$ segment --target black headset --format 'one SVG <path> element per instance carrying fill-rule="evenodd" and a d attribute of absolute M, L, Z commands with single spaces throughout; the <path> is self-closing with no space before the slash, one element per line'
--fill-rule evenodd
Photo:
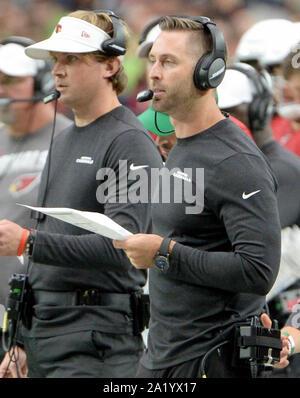
<path fill-rule="evenodd" d="M 104 13 L 108 15 L 111 19 L 113 27 L 113 36 L 102 43 L 102 49 L 107 55 L 116 56 L 124 55 L 127 49 L 126 44 L 126 38 L 125 29 L 121 22 L 120 17 L 113 12 L 109 10 L 105 10 L 99 9 L 101 10 L 93 10 L 93 12 L 97 14 L 100 13 Z"/>
<path fill-rule="evenodd" d="M 262 130 L 269 117 L 272 113 L 273 105 L 273 97 L 272 92 L 265 77 L 259 73 L 256 69 L 248 64 L 244 63 L 235 63 L 227 69 L 237 70 L 247 76 L 252 83 L 255 89 L 254 97 L 249 105 L 248 118 L 249 118 L 250 130 L 254 132 Z"/>
<path fill-rule="evenodd" d="M 54 85 L 54 81 L 53 77 L 51 73 L 51 65 L 49 62 L 40 60 L 37 64 L 38 66 L 37 75 L 33 76 L 34 80 L 34 95 L 37 99 L 41 99 L 45 95 L 51 90 L 52 90 Z M 25 37 L 15 36 L 10 36 L 0 41 L 0 45 L 4 45 L 12 43 L 20 45 L 24 47 L 24 48 L 35 43 L 34 41 L 30 39 Z"/>
<path fill-rule="evenodd" d="M 195 68 L 193 77 L 196 88 L 203 90 L 210 88 L 216 88 L 223 80 L 226 70 L 226 46 L 223 34 L 216 26 L 214 22 L 208 18 L 199 16 L 201 17 L 190 17 L 189 19 L 200 23 L 203 27 L 210 35 L 212 39 L 212 50 L 201 57 L 198 61 Z"/>
<path fill-rule="evenodd" d="M 200 16 L 198 17 L 191 17 L 179 15 L 168 15 L 172 17 L 185 18 L 200 23 L 203 27 L 210 35 L 212 39 L 212 50 L 201 57 L 198 61 L 195 68 L 193 78 L 196 88 L 203 90 L 210 88 L 215 88 L 220 84 L 224 77 L 226 69 L 226 46 L 223 34 L 216 26 L 216 24 L 209 18 Z M 142 33 L 139 40 L 139 46 L 146 40 L 148 34 L 155 25 L 159 24 L 159 23 L 163 17 L 161 17 L 148 24 Z"/>

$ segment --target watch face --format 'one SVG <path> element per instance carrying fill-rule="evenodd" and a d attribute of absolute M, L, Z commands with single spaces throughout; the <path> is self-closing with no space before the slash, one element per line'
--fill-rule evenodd
<path fill-rule="evenodd" d="M 169 267 L 169 262 L 167 257 L 161 255 L 157 255 L 155 258 L 155 265 L 162 271 L 167 271 L 167 270 Z"/>

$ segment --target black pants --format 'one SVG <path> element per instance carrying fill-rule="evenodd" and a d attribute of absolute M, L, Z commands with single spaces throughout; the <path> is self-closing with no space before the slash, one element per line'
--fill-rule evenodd
<path fill-rule="evenodd" d="M 205 362 L 205 375 L 209 378 L 250 378 L 251 376 L 250 370 L 246 368 L 236 367 L 233 368 L 231 363 L 232 353 L 231 347 L 224 346 L 212 352 Z M 136 376 L 138 378 L 202 378 L 201 368 L 203 356 L 190 360 L 175 366 L 163 369 L 153 370 L 146 369 L 145 367 L 140 364 Z"/>
<path fill-rule="evenodd" d="M 144 346 L 142 337 L 122 334 L 111 334 L 94 331 L 84 331 L 46 338 L 32 338 L 24 337 L 24 345 L 27 356 L 27 361 L 29 370 L 28 377 L 33 378 L 130 378 L 135 376 L 140 358 L 143 352 Z"/>
<path fill-rule="evenodd" d="M 1 363 L 6 353 L 3 348 L 2 343 L 2 330 L 0 330 L 0 363 Z"/>

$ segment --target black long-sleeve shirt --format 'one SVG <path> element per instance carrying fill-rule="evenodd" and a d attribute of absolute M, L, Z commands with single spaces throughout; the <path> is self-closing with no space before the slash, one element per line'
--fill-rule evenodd
<path fill-rule="evenodd" d="M 151 216 L 149 203 L 131 203 L 128 199 L 128 190 L 136 184 L 140 165 L 143 172 L 150 174 L 152 168 L 160 168 L 162 164 L 159 153 L 152 138 L 132 112 L 121 105 L 83 128 L 73 125 L 55 139 L 50 163 L 48 158 L 42 177 L 38 205 L 48 207 L 68 207 L 80 210 L 103 213 L 111 218 L 132 233 L 151 232 Z M 139 290 L 146 283 L 146 272 L 134 268 L 130 263 L 124 251 L 114 249 L 111 239 L 92 233 L 54 218 L 46 216 L 38 226 L 29 275 L 29 281 L 33 290 L 62 291 L 75 291 L 79 289 L 98 289 L 102 292 L 115 293 L 128 293 Z M 36 305 L 33 326 L 31 330 L 23 333 L 38 336 L 54 335 L 69 330 L 97 330 L 115 333 L 121 333 L 128 330 L 130 314 L 124 304 L 124 308 L 106 306 L 61 308 Z M 49 179 L 47 183 L 47 171 L 50 165 Z"/>
<path fill-rule="evenodd" d="M 278 141 L 273 140 L 264 145 L 261 149 L 264 154 L 267 158 L 273 170 L 278 182 L 278 190 L 277 194 L 280 220 L 282 228 L 295 225 L 300 226 L 300 158 L 295 154 L 281 145 Z"/>
<path fill-rule="evenodd" d="M 170 268 L 165 274 L 155 267 L 150 270 L 149 288 L 151 300 L 151 319 L 147 352 L 141 361 L 147 368 L 154 369 L 169 367 L 202 355 L 217 343 L 226 339 L 234 324 L 255 314 L 260 314 L 265 302 L 265 295 L 271 288 L 277 276 L 280 258 L 280 227 L 276 194 L 276 181 L 262 153 L 250 139 L 230 120 L 222 120 L 210 128 L 196 135 L 180 140 L 172 150 L 165 165 L 171 171 L 170 184 L 171 192 L 179 193 L 174 188 L 180 178 L 184 180 L 186 191 L 191 183 L 195 194 L 195 203 L 200 210 L 191 214 L 191 200 L 181 203 L 176 203 L 175 197 L 171 197 L 171 204 L 160 203 L 153 206 L 153 222 L 154 232 L 164 237 L 170 237 L 177 242 L 170 257 Z M 204 185 L 202 191 L 196 186 L 202 182 L 200 169 L 204 170 Z"/>

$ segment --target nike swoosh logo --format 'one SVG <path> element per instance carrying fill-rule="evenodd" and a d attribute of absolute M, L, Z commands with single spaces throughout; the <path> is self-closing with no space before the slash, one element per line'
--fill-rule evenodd
<path fill-rule="evenodd" d="M 247 199 L 261 191 L 262 190 L 258 190 L 253 192 L 252 192 L 248 194 L 247 194 L 244 192 L 243 191 L 242 197 L 244 200 Z"/>
<path fill-rule="evenodd" d="M 140 169 L 150 167 L 147 165 L 140 165 L 136 166 L 133 164 L 130 165 L 130 170 L 132 170 L 132 171 Z"/>

